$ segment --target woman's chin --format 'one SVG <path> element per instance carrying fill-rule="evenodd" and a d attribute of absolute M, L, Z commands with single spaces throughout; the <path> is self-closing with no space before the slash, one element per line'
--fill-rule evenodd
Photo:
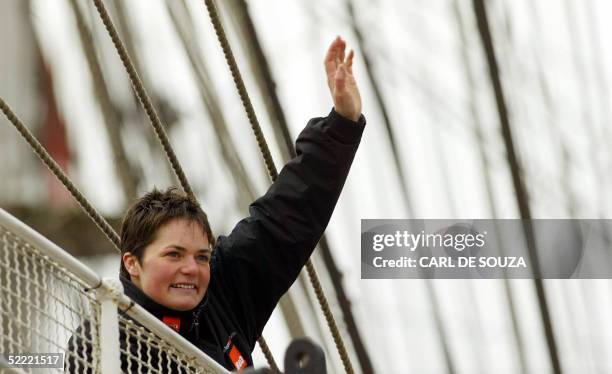
<path fill-rule="evenodd" d="M 186 297 L 179 298 L 174 298 L 164 305 L 170 308 L 179 311 L 187 311 L 193 309 L 198 305 L 202 298 Z"/>

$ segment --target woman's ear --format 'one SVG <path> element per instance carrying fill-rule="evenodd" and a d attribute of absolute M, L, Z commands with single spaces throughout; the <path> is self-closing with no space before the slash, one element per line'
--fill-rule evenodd
<path fill-rule="evenodd" d="M 140 273 L 140 265 L 137 258 L 131 252 L 127 252 L 122 255 L 122 259 L 125 267 L 130 276 L 134 277 L 138 277 Z"/>

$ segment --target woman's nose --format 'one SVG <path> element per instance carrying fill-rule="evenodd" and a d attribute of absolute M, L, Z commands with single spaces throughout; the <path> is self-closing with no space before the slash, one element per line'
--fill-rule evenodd
<path fill-rule="evenodd" d="M 196 273 L 199 269 L 198 265 L 194 257 L 192 256 L 186 256 L 183 262 L 181 267 L 181 271 L 186 274 L 192 274 Z"/>

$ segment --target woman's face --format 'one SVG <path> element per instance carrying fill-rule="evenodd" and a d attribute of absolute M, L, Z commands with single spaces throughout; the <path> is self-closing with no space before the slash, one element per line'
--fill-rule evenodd
<path fill-rule="evenodd" d="M 155 240 L 145 248 L 141 263 L 129 252 L 123 255 L 124 263 L 133 283 L 139 287 L 143 292 L 156 302 L 174 310 L 184 311 L 192 309 L 198 305 L 205 295 L 210 279 L 210 265 L 211 251 L 209 241 L 200 224 L 194 221 L 182 218 L 177 218 L 169 221 L 158 229 L 155 235 Z"/>

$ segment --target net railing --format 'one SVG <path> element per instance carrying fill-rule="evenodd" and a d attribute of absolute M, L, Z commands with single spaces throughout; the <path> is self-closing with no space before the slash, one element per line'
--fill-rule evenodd
<path fill-rule="evenodd" d="M 101 277 L 64 251 L 0 208 L 0 372 L 8 371 L 7 355 L 58 354 L 63 356 L 64 366 L 55 368 L 23 367 L 9 372 L 46 373 L 227 373 L 226 370 L 123 294 L 119 280 Z"/>

